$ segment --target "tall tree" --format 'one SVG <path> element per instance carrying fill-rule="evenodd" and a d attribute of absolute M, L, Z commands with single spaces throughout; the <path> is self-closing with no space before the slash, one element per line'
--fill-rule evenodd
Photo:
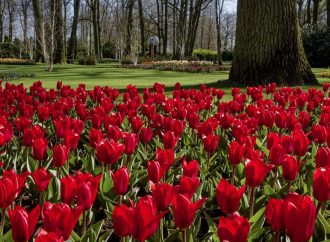
<path fill-rule="evenodd" d="M 330 0 L 327 0 L 327 25 L 330 30 Z"/>
<path fill-rule="evenodd" d="M 239 0 L 237 8 L 237 19 L 236 42 L 234 53 L 234 58 L 230 74 L 230 80 L 240 83 L 250 85 L 255 85 L 273 82 L 281 83 L 291 85 L 307 83 L 308 84 L 315 84 L 317 81 L 311 69 L 304 52 L 297 14 L 297 10 L 296 1 L 288 0 Z"/>
<path fill-rule="evenodd" d="M 320 0 L 313 0 L 313 24 L 317 24 L 319 15 L 319 8 Z"/>
<path fill-rule="evenodd" d="M 38 62 L 42 61 L 43 56 L 43 52 L 42 45 L 41 43 L 44 36 L 43 35 L 43 28 L 44 30 L 43 23 L 43 16 L 41 11 L 41 7 L 40 0 L 32 0 L 33 9 L 34 17 L 34 27 L 36 39 L 36 53 L 35 58 L 36 62 Z"/>
<path fill-rule="evenodd" d="M 3 32 L 4 22 L 4 14 L 5 6 L 5 2 L 4 0 L 0 0 L 0 41 L 2 44 L 3 40 L 4 34 Z"/>
<path fill-rule="evenodd" d="M 64 39 L 63 17 L 62 11 L 63 1 L 61 0 L 51 0 L 54 1 L 55 11 L 56 15 L 55 16 L 55 28 L 54 30 L 56 42 L 55 46 L 55 50 L 54 63 L 56 63 L 65 64 L 66 62 L 65 48 Z"/>
<path fill-rule="evenodd" d="M 7 0 L 7 7 L 9 23 L 8 26 L 8 37 L 10 42 L 14 41 L 13 40 L 13 31 L 15 18 L 16 2 L 13 0 Z"/>
<path fill-rule="evenodd" d="M 99 8 L 99 4 L 100 6 L 99 0 L 87 0 L 87 3 L 91 10 L 92 16 L 93 30 L 94 44 L 94 48 L 95 56 L 98 58 L 96 59 L 101 59 L 101 55 L 100 38 L 100 23 Z"/>
<path fill-rule="evenodd" d="M 143 12 L 142 0 L 138 0 L 138 8 L 139 14 L 140 30 L 141 47 L 141 55 L 144 56 L 145 54 L 145 28 Z"/>
<path fill-rule="evenodd" d="M 73 59 L 77 58 L 76 57 L 77 38 L 77 33 L 79 16 L 80 6 L 80 0 L 74 0 L 74 12 L 72 25 L 71 29 L 71 33 L 68 51 L 68 56 Z"/>
<path fill-rule="evenodd" d="M 125 53 L 126 55 L 130 54 L 131 50 L 132 38 L 133 18 L 134 5 L 135 1 L 136 0 L 128 0 L 127 11 L 127 17 L 126 34 L 126 42 Z"/>
<path fill-rule="evenodd" d="M 224 2 L 224 0 L 215 0 L 215 6 L 216 20 L 217 38 L 217 48 L 218 60 L 218 64 L 220 65 L 222 64 L 221 47 L 221 14 L 223 10 Z"/>

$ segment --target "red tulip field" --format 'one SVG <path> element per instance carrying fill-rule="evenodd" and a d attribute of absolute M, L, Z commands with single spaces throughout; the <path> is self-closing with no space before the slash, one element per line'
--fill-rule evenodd
<path fill-rule="evenodd" d="M 330 212 L 327 208 L 330 197 L 330 99 L 330 85 L 324 84 L 322 89 L 312 89 L 304 90 L 299 87 L 277 87 L 275 83 L 264 87 L 232 88 L 230 100 L 223 101 L 224 91 L 202 85 L 197 89 L 183 89 L 178 82 L 170 94 L 165 93 L 165 85 L 155 83 L 152 88 L 139 90 L 130 84 L 122 93 L 113 88 L 96 86 L 88 91 L 83 84 L 76 88 L 64 85 L 60 82 L 52 89 L 44 89 L 41 81 L 29 87 L 2 82 L 0 89 L 0 240 L 9 242 L 112 241 L 166 242 L 225 241 L 235 242 L 254 241 L 325 241 L 330 238 Z"/>

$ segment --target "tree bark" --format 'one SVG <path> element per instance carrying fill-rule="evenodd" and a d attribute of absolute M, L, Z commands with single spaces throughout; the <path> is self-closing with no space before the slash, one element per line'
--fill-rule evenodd
<path fill-rule="evenodd" d="M 0 41 L 2 44 L 3 40 L 3 32 L 4 16 L 4 11 L 5 7 L 4 0 L 0 0 Z"/>
<path fill-rule="evenodd" d="M 216 20 L 217 38 L 217 45 L 218 63 L 220 65 L 222 65 L 221 45 L 221 14 L 223 9 L 224 1 L 225 0 L 216 0 L 215 5 Z"/>
<path fill-rule="evenodd" d="M 247 85 L 256 85 L 274 82 L 290 85 L 312 84 L 316 84 L 317 81 L 311 69 L 304 52 L 298 20 L 296 2 L 291 0 L 239 0 L 237 9 L 237 23 L 235 53 L 232 67 L 230 73 L 230 80 L 236 82 Z"/>
<path fill-rule="evenodd" d="M 127 17 L 126 34 L 126 40 L 125 55 L 127 55 L 131 53 L 132 32 L 133 22 L 133 13 L 134 1 L 136 0 L 128 0 L 128 7 L 127 12 L 128 10 Z"/>
<path fill-rule="evenodd" d="M 43 52 L 41 44 L 41 42 L 43 38 L 42 32 L 43 28 L 43 17 L 41 11 L 41 9 L 40 0 L 34 0 L 32 1 L 34 16 L 34 21 L 36 41 L 36 53 L 35 58 L 36 62 L 41 62 L 43 57 Z"/>
<path fill-rule="evenodd" d="M 8 37 L 10 42 L 14 41 L 13 40 L 13 33 L 15 12 L 15 2 L 12 0 L 7 0 L 8 17 L 9 21 L 8 26 Z"/>
<path fill-rule="evenodd" d="M 164 29 L 163 34 L 163 55 L 166 56 L 167 54 L 167 49 L 168 33 L 168 0 L 164 0 L 164 26 L 163 31 Z"/>
<path fill-rule="evenodd" d="M 68 51 L 70 59 L 75 59 L 76 57 L 77 38 L 77 32 L 79 15 L 80 7 L 80 0 L 74 0 L 74 13 L 72 25 L 71 32 L 69 47 L 69 51 Z"/>
<path fill-rule="evenodd" d="M 319 0 L 313 0 L 313 24 L 317 24 L 319 15 Z"/>
<path fill-rule="evenodd" d="M 145 35 L 144 31 L 145 29 L 144 20 L 143 11 L 142 0 L 138 0 L 138 5 L 139 17 L 140 27 L 140 31 L 141 51 L 141 55 L 144 56 L 145 56 Z"/>
<path fill-rule="evenodd" d="M 55 50 L 54 63 L 65 64 L 66 62 L 65 48 L 64 41 L 64 33 L 63 24 L 62 5 L 63 4 L 62 0 L 56 0 L 55 3 L 55 14 L 56 12 L 55 19 L 55 27 L 54 31 L 56 44 L 55 45 Z"/>
<path fill-rule="evenodd" d="M 307 5 L 306 9 L 307 13 L 306 22 L 309 26 L 311 23 L 311 0 L 307 0 Z"/>
<path fill-rule="evenodd" d="M 330 28 L 330 0 L 327 0 L 327 24 L 329 30 Z"/>

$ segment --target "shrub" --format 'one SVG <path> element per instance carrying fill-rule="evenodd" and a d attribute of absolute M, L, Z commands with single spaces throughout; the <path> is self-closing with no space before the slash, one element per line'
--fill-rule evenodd
<path fill-rule="evenodd" d="M 80 57 L 78 60 L 78 64 L 81 65 L 86 65 L 86 58 L 84 57 Z"/>
<path fill-rule="evenodd" d="M 222 54 L 222 60 L 225 61 L 232 61 L 233 59 L 233 51 L 227 50 L 223 50 L 221 54 Z"/>
<path fill-rule="evenodd" d="M 326 29 L 328 28 L 327 27 L 322 25 L 317 25 L 319 26 L 309 27 L 304 29 L 303 32 L 303 41 L 304 47 L 307 57 L 308 60 L 311 66 L 316 67 L 329 67 L 330 65 L 330 31 Z"/>
<path fill-rule="evenodd" d="M 96 57 L 94 56 L 87 56 L 86 59 L 86 65 L 96 65 Z"/>
<path fill-rule="evenodd" d="M 111 42 L 107 42 L 109 43 L 104 44 L 102 50 L 102 56 L 105 58 L 115 59 L 116 57 L 116 49 L 115 45 Z"/>
<path fill-rule="evenodd" d="M 107 64 L 113 63 L 117 63 L 120 61 L 118 59 L 104 58 L 100 60 L 99 59 L 98 63 Z"/>
<path fill-rule="evenodd" d="M 217 52 L 211 50 L 203 49 L 197 49 L 193 51 L 193 56 L 195 56 L 198 60 L 203 61 L 209 61 L 216 62 L 218 56 Z"/>

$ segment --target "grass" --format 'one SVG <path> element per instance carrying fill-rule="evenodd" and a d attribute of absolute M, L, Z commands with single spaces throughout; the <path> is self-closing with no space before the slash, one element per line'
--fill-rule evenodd
<path fill-rule="evenodd" d="M 55 88 L 57 80 L 61 80 L 65 84 L 76 87 L 81 83 L 85 84 L 87 89 L 91 89 L 96 85 L 105 86 L 109 86 L 120 89 L 125 89 L 128 84 L 132 84 L 139 88 L 151 87 L 156 82 L 165 84 L 167 93 L 173 90 L 173 88 L 176 82 L 180 82 L 183 87 L 188 88 L 198 88 L 202 84 L 207 84 L 211 86 L 215 86 L 223 89 L 226 93 L 230 93 L 231 88 L 233 84 L 228 81 L 229 72 L 225 71 L 209 73 L 192 73 L 165 71 L 117 68 L 112 64 L 99 64 L 95 66 L 85 66 L 73 64 L 71 65 L 55 65 L 53 72 L 45 72 L 43 64 L 39 64 L 35 65 L 0 65 L 0 72 L 36 73 L 34 78 L 25 78 L 18 80 L 12 80 L 11 83 L 18 84 L 22 83 L 26 86 L 30 85 L 34 82 L 39 80 L 43 81 L 43 86 L 47 88 Z M 330 70 L 325 68 L 313 68 L 313 71 L 317 77 L 320 83 L 330 82 L 330 78 L 322 78 L 318 75 L 325 72 L 330 72 Z M 304 86 L 303 89 L 309 88 L 312 86 Z"/>

